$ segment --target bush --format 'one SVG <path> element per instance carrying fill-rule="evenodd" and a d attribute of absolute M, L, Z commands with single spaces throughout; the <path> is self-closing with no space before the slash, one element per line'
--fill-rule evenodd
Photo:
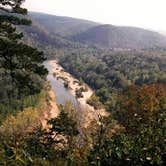
<path fill-rule="evenodd" d="M 100 101 L 99 97 L 98 97 L 94 94 L 90 97 L 91 98 L 87 100 L 87 103 L 92 106 L 96 109 L 100 109 L 104 107 L 102 103 Z"/>

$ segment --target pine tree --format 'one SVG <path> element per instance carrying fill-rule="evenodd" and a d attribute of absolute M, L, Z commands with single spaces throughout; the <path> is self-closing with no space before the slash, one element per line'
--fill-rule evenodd
<path fill-rule="evenodd" d="M 45 78 L 47 71 L 42 64 L 45 59 L 43 53 L 34 48 L 23 43 L 21 40 L 23 36 L 23 33 L 21 33 L 16 30 L 16 26 L 23 25 L 30 25 L 31 21 L 26 19 L 25 15 L 27 14 L 27 9 L 22 8 L 21 6 L 24 0 L 0 0 L 0 97 L 1 95 L 0 102 L 0 109 L 4 105 L 13 105 L 13 101 L 18 101 L 22 100 L 26 96 L 33 95 L 40 92 L 42 88 Z M 2 108 L 0 111 L 3 111 Z"/>

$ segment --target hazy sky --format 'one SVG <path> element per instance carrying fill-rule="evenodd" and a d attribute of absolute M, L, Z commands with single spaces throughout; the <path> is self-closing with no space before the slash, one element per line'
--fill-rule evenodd
<path fill-rule="evenodd" d="M 150 29 L 160 30 L 166 32 L 166 0 L 26 0 L 25 5 L 28 9 L 32 11 L 36 11 L 53 14 L 63 16 L 67 16 L 86 19 L 102 23 L 118 25 L 124 25 L 142 27 Z"/>

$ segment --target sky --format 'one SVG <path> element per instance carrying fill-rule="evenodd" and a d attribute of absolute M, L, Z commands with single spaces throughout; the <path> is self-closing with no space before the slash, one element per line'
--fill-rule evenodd
<path fill-rule="evenodd" d="M 56 15 L 61 16 L 66 16 L 85 19 L 98 22 L 100 23 L 117 25 L 126 26 L 131 26 L 140 27 L 148 29 L 152 29 L 157 31 L 166 32 L 166 0 L 26 0 L 24 5 L 29 11 L 33 11 L 47 13 Z"/>

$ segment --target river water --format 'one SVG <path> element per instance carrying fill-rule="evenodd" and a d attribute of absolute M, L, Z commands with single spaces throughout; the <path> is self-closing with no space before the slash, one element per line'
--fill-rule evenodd
<path fill-rule="evenodd" d="M 45 61 L 44 64 L 44 66 L 48 69 L 49 73 L 47 77 L 47 80 L 51 82 L 50 83 L 55 94 L 56 98 L 57 104 L 65 104 L 67 102 L 71 102 L 74 107 L 76 107 L 78 104 L 77 99 L 71 94 L 69 90 L 64 87 L 64 83 L 63 80 L 59 79 L 57 79 L 57 78 L 53 76 L 53 68 L 49 63 L 49 61 Z"/>
<path fill-rule="evenodd" d="M 55 96 L 56 96 L 56 100 L 57 104 L 62 104 L 63 106 L 66 102 L 70 102 L 73 106 L 74 109 L 78 111 L 75 112 L 77 112 L 76 116 L 77 120 L 82 127 L 79 128 L 80 132 L 80 133 L 82 136 L 83 139 L 83 132 L 81 128 L 84 127 L 86 128 L 89 124 L 91 121 L 91 120 L 95 119 L 97 120 L 99 116 L 97 115 L 100 115 L 105 116 L 106 114 L 104 109 L 99 110 L 95 110 L 92 106 L 89 105 L 85 102 L 81 102 L 78 100 L 77 100 L 75 96 L 71 94 L 71 91 L 65 88 L 63 80 L 59 79 L 58 79 L 55 77 L 53 75 L 55 68 L 50 63 L 50 61 L 45 61 L 44 64 L 44 66 L 48 69 L 49 73 L 47 77 L 47 80 L 51 82 L 50 83 L 54 92 Z"/>

